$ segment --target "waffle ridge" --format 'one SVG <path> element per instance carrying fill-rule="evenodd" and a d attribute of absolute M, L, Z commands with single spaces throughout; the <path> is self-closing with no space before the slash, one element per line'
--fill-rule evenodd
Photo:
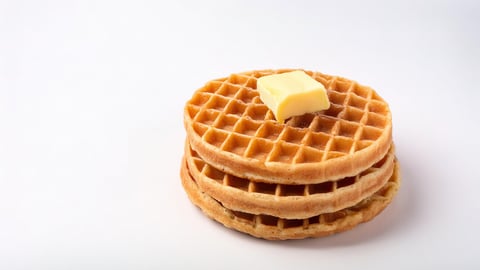
<path fill-rule="evenodd" d="M 291 71 L 286 69 L 257 71 L 233 74 L 228 77 L 211 81 L 197 91 L 185 106 L 184 122 L 192 148 L 208 163 L 230 174 L 243 178 L 260 179 L 264 182 L 284 184 L 304 184 L 325 182 L 357 174 L 370 167 L 386 154 L 391 143 L 391 115 L 388 106 L 374 90 L 347 79 L 309 71 L 305 72 L 326 86 L 331 105 L 329 109 L 323 112 L 290 118 L 285 125 L 278 123 L 270 110 L 262 103 L 256 90 L 256 81 L 260 76 Z"/>

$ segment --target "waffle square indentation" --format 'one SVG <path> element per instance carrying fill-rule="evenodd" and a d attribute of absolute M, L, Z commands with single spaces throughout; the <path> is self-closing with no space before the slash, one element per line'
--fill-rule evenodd
<path fill-rule="evenodd" d="M 332 90 L 327 91 L 327 92 L 331 105 L 340 105 L 344 104 L 344 102 L 347 96 L 345 93 L 338 92 L 333 90 Z"/>
<path fill-rule="evenodd" d="M 206 166 L 204 172 L 206 176 L 220 183 L 223 183 L 223 180 L 226 174 L 210 166 Z"/>
<path fill-rule="evenodd" d="M 241 178 L 228 174 L 227 175 L 225 183 L 228 187 L 229 186 L 245 191 L 248 191 L 248 188 L 250 181 L 246 179 Z"/>
<path fill-rule="evenodd" d="M 257 138 L 253 140 L 252 141 L 248 150 L 245 154 L 246 157 L 254 158 L 262 161 L 266 160 L 273 147 L 273 143 L 269 141 L 262 139 Z"/>
<path fill-rule="evenodd" d="M 200 89 L 198 93 L 215 93 L 224 83 L 225 78 L 221 79 L 215 80 L 209 82 L 201 89 Z"/>
<path fill-rule="evenodd" d="M 209 126 L 212 126 L 214 122 L 218 117 L 219 116 L 219 112 L 214 110 L 205 110 L 202 112 L 197 114 L 195 119 L 194 120 L 200 123 L 202 123 Z"/>
<path fill-rule="evenodd" d="M 319 150 L 325 150 L 327 144 L 331 137 L 325 134 L 321 133 L 311 133 L 309 137 L 305 142 L 306 145 Z"/>
<path fill-rule="evenodd" d="M 269 110 L 268 107 L 262 104 L 261 104 L 252 105 L 247 108 L 246 112 L 246 116 L 249 116 L 251 119 L 260 121 L 263 120 L 264 120 L 268 110 Z"/>
<path fill-rule="evenodd" d="M 308 193 L 312 195 L 315 194 L 324 193 L 328 193 L 333 191 L 334 187 L 334 182 L 330 181 L 326 182 L 325 182 L 317 184 L 312 184 L 308 186 Z"/>
<path fill-rule="evenodd" d="M 242 116 L 245 111 L 247 108 L 247 106 L 246 105 L 235 100 L 231 100 L 227 105 L 224 110 L 224 113 L 238 116 L 238 117 Z"/>
<path fill-rule="evenodd" d="M 220 147 L 224 142 L 227 138 L 228 134 L 224 132 L 213 130 L 215 129 L 210 129 L 205 133 L 203 137 L 206 142 L 217 147 Z"/>
<path fill-rule="evenodd" d="M 283 219 L 283 227 L 284 229 L 293 228 L 302 227 L 304 222 L 303 221 L 302 219 Z"/>
<path fill-rule="evenodd" d="M 283 141 L 289 142 L 295 144 L 300 144 L 306 133 L 306 131 L 299 129 L 286 126 L 284 130 L 280 139 L 285 140 Z"/>
<path fill-rule="evenodd" d="M 245 136 L 241 136 L 237 134 L 238 135 L 231 135 L 225 142 L 222 146 L 223 150 L 231 152 L 240 156 L 244 156 L 243 155 L 247 147 L 249 142 L 249 138 Z"/>
<path fill-rule="evenodd" d="M 280 197 L 281 196 L 304 196 L 305 194 L 305 185 L 281 185 Z"/>
<path fill-rule="evenodd" d="M 293 160 L 293 158 L 298 150 L 298 146 L 286 143 L 280 143 L 276 145 L 275 146 L 270 157 L 270 161 L 275 161 L 287 163 L 291 163 Z"/>
<path fill-rule="evenodd" d="M 356 177 L 354 176 L 352 177 L 347 177 L 337 181 L 336 183 L 337 185 L 337 189 L 338 189 L 349 186 L 353 185 L 356 181 Z"/>
<path fill-rule="evenodd" d="M 235 125 L 239 120 L 239 118 L 232 116 L 223 115 L 223 116 L 216 121 L 215 126 L 216 128 L 228 131 L 232 131 L 233 130 Z"/>
<path fill-rule="evenodd" d="M 337 121 L 336 119 L 319 115 L 314 119 L 310 126 L 310 130 L 314 132 L 320 132 L 328 134 L 331 134 Z"/>
<path fill-rule="evenodd" d="M 249 77 L 247 81 L 245 82 L 243 86 L 247 88 L 249 88 L 249 90 L 253 90 L 257 88 L 257 79 L 253 77 Z"/>
<path fill-rule="evenodd" d="M 362 140 L 369 140 L 374 141 L 378 139 L 382 134 L 382 130 L 380 129 L 374 128 L 369 126 L 365 126 L 363 129 L 363 131 L 361 137 Z"/>
<path fill-rule="evenodd" d="M 234 131 L 238 133 L 243 134 L 249 136 L 254 136 L 259 128 L 261 124 L 257 122 L 250 121 L 244 120 L 246 119 L 241 119 L 237 124 L 235 127 Z"/>
<path fill-rule="evenodd" d="M 238 92 L 240 88 L 238 86 L 226 83 L 223 83 L 218 89 L 216 92 L 216 94 L 226 97 L 230 98 L 234 98 L 234 97 Z"/>
<path fill-rule="evenodd" d="M 258 130 L 256 136 L 259 137 L 274 141 L 275 140 L 276 140 L 282 131 L 283 130 L 282 126 L 276 124 L 271 122 L 265 122 Z"/>
<path fill-rule="evenodd" d="M 351 85 L 352 87 L 352 83 L 351 81 L 347 81 L 343 79 L 339 78 L 338 77 L 335 83 L 335 90 L 342 93 L 346 93 L 349 92 Z"/>
<path fill-rule="evenodd" d="M 253 97 L 254 99 L 257 95 L 258 97 L 258 92 L 244 88 L 242 88 L 241 91 L 239 91 L 235 97 L 236 98 L 240 100 L 246 104 L 252 103 Z"/>
<path fill-rule="evenodd" d="M 351 95 L 349 99 L 349 105 L 358 109 L 363 110 L 364 110 L 366 103 L 367 105 L 367 100 L 363 98 L 361 98 L 355 95 Z"/>
<path fill-rule="evenodd" d="M 254 223 L 255 217 L 255 215 L 253 214 L 243 212 L 239 211 L 230 210 L 234 217 L 248 223 Z"/>
<path fill-rule="evenodd" d="M 346 122 L 342 121 L 341 123 L 340 121 L 340 126 L 338 131 L 338 135 L 341 136 L 352 138 L 353 138 L 358 128 L 358 125 L 354 124 L 351 122 Z"/>
<path fill-rule="evenodd" d="M 199 107 L 191 105 L 187 105 L 186 108 L 186 112 L 188 116 L 192 119 L 196 116 L 200 109 L 199 108 Z"/>
<path fill-rule="evenodd" d="M 193 126 L 194 131 L 200 136 L 203 136 L 206 131 L 208 130 L 208 126 L 207 126 L 203 124 L 198 123 L 194 123 Z"/>
<path fill-rule="evenodd" d="M 346 111 L 343 117 L 345 120 L 355 122 L 357 123 L 360 122 L 364 114 L 364 111 L 359 110 L 355 108 L 349 107 Z"/>
<path fill-rule="evenodd" d="M 379 101 L 373 100 L 371 100 L 368 106 L 368 110 L 371 112 L 379 113 L 381 114 L 385 114 L 387 110 L 385 104 Z"/>
<path fill-rule="evenodd" d="M 205 165 L 206 165 L 204 161 L 200 159 L 196 158 L 192 160 L 194 161 L 193 162 L 195 167 L 197 171 L 202 171 Z"/>
<path fill-rule="evenodd" d="M 239 85 L 244 85 L 250 78 L 250 76 L 243 74 L 233 74 L 228 77 L 227 82 L 228 82 L 232 84 Z"/>
<path fill-rule="evenodd" d="M 279 219 L 278 217 L 267 215 L 262 215 L 264 214 L 260 215 L 259 214 L 260 222 L 260 223 L 266 226 L 269 226 L 276 227 L 278 223 Z"/>
<path fill-rule="evenodd" d="M 308 128 L 312 123 L 315 119 L 315 114 L 311 113 L 306 113 L 306 114 L 298 116 L 295 116 L 290 118 L 286 121 L 286 125 L 298 128 Z"/>
<path fill-rule="evenodd" d="M 347 214 L 346 215 L 345 211 L 336 211 L 338 212 L 328 213 L 322 214 L 322 215 L 324 219 L 327 224 L 332 223 L 333 223 L 339 219 L 344 218 Z"/>
<path fill-rule="evenodd" d="M 223 110 L 227 104 L 228 103 L 228 99 L 224 97 L 216 95 L 212 95 L 212 96 L 208 102 L 207 101 L 206 107 L 211 109 L 218 110 Z"/>
<path fill-rule="evenodd" d="M 375 113 L 368 113 L 368 118 L 366 124 L 377 128 L 384 128 L 387 122 L 385 116 Z"/>
<path fill-rule="evenodd" d="M 330 148 L 330 151 L 333 151 L 345 153 L 349 153 L 351 149 L 354 142 L 353 140 L 349 138 L 339 137 L 335 137 L 335 139 L 332 144 Z"/>
<path fill-rule="evenodd" d="M 260 182 L 256 182 L 254 186 L 254 192 L 266 194 L 274 195 L 276 191 L 277 185 L 275 184 L 266 183 Z"/>
<path fill-rule="evenodd" d="M 344 106 L 342 105 L 335 104 L 331 104 L 329 108 L 325 111 L 322 113 L 325 115 L 330 116 L 334 118 L 338 118 L 340 113 L 344 110 Z"/>
<path fill-rule="evenodd" d="M 305 147 L 300 150 L 300 154 L 298 155 L 297 153 L 296 163 L 312 163 L 321 161 L 323 157 L 324 153 L 323 151 L 319 151 L 319 150 L 308 147 Z"/>
<path fill-rule="evenodd" d="M 352 88 L 352 92 L 356 95 L 363 98 L 367 99 L 369 94 L 372 90 L 370 88 L 363 86 L 361 86 L 355 83 L 354 87 Z"/>
<path fill-rule="evenodd" d="M 192 98 L 189 103 L 196 106 L 202 106 L 207 103 L 211 96 L 211 94 L 204 93 L 200 92 L 197 92 Z"/>

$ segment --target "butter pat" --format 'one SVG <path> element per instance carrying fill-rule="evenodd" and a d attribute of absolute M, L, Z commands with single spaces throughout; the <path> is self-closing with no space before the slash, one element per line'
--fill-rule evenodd
<path fill-rule="evenodd" d="M 260 98 L 274 114 L 278 122 L 282 123 L 291 116 L 296 116 L 328 109 L 330 105 L 325 87 L 320 83 L 302 71 L 293 71 L 285 73 L 270 75 L 262 77 L 257 80 L 257 89 L 260 95 Z"/>

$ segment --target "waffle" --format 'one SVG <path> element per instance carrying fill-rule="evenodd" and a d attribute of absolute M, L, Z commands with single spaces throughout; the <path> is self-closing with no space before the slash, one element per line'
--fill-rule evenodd
<path fill-rule="evenodd" d="M 318 184 L 298 185 L 275 184 L 258 182 L 233 176 L 225 173 L 208 164 L 200 158 L 196 152 L 186 143 L 185 150 L 185 159 L 188 165 L 190 174 L 194 178 L 200 189 L 216 200 L 221 202 L 226 207 L 232 210 L 248 212 L 252 214 L 265 214 L 285 218 L 307 218 L 317 214 L 334 212 L 354 205 L 379 190 L 388 180 L 393 173 L 394 161 L 394 147 L 392 146 L 386 156 L 370 168 L 353 177 L 349 177 L 334 181 L 325 182 Z"/>
<path fill-rule="evenodd" d="M 399 166 L 395 160 L 393 174 L 385 185 L 373 195 L 363 200 L 354 206 L 331 213 L 327 213 L 316 215 L 303 219 L 286 219 L 268 215 L 257 215 L 246 212 L 235 211 L 227 208 L 200 189 L 190 173 L 185 159 L 182 163 L 181 176 L 183 186 L 192 202 L 200 208 L 206 215 L 219 222 L 225 226 L 251 235 L 255 237 L 273 240 L 298 239 L 312 237 L 319 237 L 333 234 L 351 229 L 361 223 L 369 221 L 376 216 L 389 204 L 399 188 L 400 183 Z"/>
<path fill-rule="evenodd" d="M 287 69 L 255 71 L 233 74 L 228 77 L 211 81 L 195 92 L 192 98 L 186 103 L 184 111 L 184 123 L 191 146 L 205 162 L 216 168 L 234 176 L 268 183 L 287 184 L 317 184 L 360 174 L 382 159 L 387 153 L 392 142 L 391 114 L 387 103 L 372 89 L 347 79 L 309 71 L 304 71 L 325 86 L 331 104 L 329 109 L 323 112 L 289 118 L 285 124 L 277 123 L 273 114 L 260 99 L 256 87 L 257 78 L 267 75 L 292 71 Z"/>

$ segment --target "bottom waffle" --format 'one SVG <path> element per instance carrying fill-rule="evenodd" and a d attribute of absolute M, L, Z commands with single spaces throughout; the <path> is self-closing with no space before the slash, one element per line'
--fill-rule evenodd
<path fill-rule="evenodd" d="M 397 192 L 400 184 L 399 163 L 395 160 L 394 172 L 387 183 L 379 190 L 371 196 L 363 200 L 359 203 L 353 206 L 331 213 L 326 213 L 303 219 L 288 219 L 267 215 L 258 214 L 258 215 L 231 210 L 223 206 L 222 203 L 214 199 L 200 189 L 190 173 L 187 163 L 184 158 L 182 162 L 181 174 L 182 184 L 191 201 L 201 209 L 206 215 L 227 227 L 249 234 L 255 237 L 273 240 L 300 239 L 304 238 L 325 236 L 351 229 L 361 223 L 367 222 L 376 216 L 390 203 Z"/>

